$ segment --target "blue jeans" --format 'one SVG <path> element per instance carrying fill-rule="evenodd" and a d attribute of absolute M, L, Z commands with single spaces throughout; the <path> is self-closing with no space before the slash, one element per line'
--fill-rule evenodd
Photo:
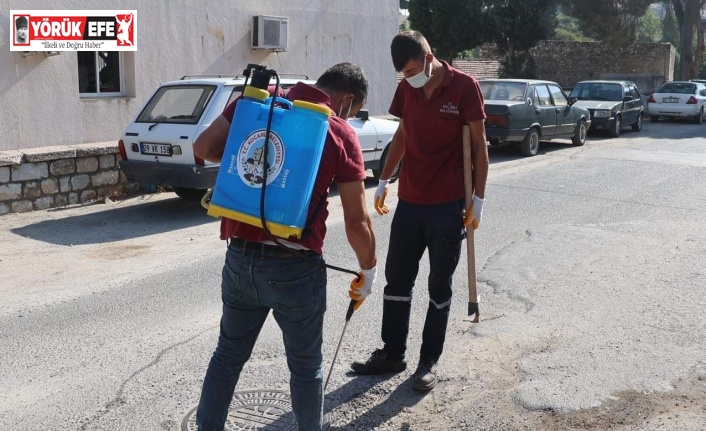
<path fill-rule="evenodd" d="M 452 295 L 452 277 L 459 261 L 462 241 L 466 236 L 462 221 L 463 199 L 444 204 L 426 205 L 418 205 L 400 200 L 395 212 L 391 227 L 390 240 L 385 269 L 386 285 L 384 291 L 382 334 L 385 352 L 394 359 L 404 359 L 406 351 L 413 289 L 419 268 L 419 262 L 427 248 L 430 262 L 430 272 L 428 280 L 429 303 L 424 325 L 420 360 L 436 363 L 442 354 Z"/>
<path fill-rule="evenodd" d="M 283 255 L 278 251 L 258 243 L 248 243 L 244 246 L 233 243 L 229 245 L 223 270 L 222 289 L 223 309 L 218 344 L 208 367 L 197 412 L 197 423 L 201 431 L 223 430 L 228 411 L 241 370 L 251 355 L 254 344 L 270 310 L 282 331 L 290 377 L 290 387 L 293 409 L 300 431 L 321 431 L 323 412 L 322 339 L 323 316 L 326 309 L 326 272 L 325 268 L 298 258 Z M 309 256 L 323 261 L 320 255 L 309 251 Z"/>

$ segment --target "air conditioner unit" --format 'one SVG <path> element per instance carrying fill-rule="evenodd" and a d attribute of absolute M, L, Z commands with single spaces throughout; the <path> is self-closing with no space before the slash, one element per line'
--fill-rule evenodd
<path fill-rule="evenodd" d="M 252 49 L 262 49 L 276 51 L 286 51 L 288 44 L 288 17 L 280 17 L 259 15 L 261 16 L 253 16 L 252 39 Z"/>

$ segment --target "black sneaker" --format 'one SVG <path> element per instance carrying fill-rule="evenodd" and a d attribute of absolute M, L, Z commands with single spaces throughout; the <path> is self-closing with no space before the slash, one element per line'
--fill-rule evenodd
<path fill-rule="evenodd" d="M 420 362 L 413 376 L 413 388 L 420 391 L 429 391 L 434 388 L 438 380 L 436 365 L 430 361 L 420 361 Z"/>
<path fill-rule="evenodd" d="M 398 373 L 406 370 L 407 364 L 405 360 L 397 360 L 390 358 L 384 350 L 380 349 L 376 349 L 366 361 L 356 361 L 352 363 L 351 368 L 354 373 L 364 375 L 373 375 L 389 373 Z"/>

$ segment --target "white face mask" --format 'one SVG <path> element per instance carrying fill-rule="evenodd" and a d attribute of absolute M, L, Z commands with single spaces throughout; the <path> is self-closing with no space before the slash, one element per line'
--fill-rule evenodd
<path fill-rule="evenodd" d="M 343 107 L 342 103 L 339 109 L 338 116 L 344 119 L 348 119 L 348 118 L 350 115 L 352 108 L 353 99 L 352 98 L 346 115 L 346 117 L 342 116 Z"/>
<path fill-rule="evenodd" d="M 425 55 L 424 60 L 424 65 L 422 71 L 410 77 L 406 78 L 407 82 L 414 88 L 420 88 L 424 86 L 432 78 L 431 69 L 429 76 L 426 75 L 427 61 Z"/>

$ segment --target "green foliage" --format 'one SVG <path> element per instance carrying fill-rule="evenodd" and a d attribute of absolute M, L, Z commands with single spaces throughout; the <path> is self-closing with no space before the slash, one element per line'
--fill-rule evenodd
<path fill-rule="evenodd" d="M 496 44 L 500 52 L 506 55 L 501 62 L 501 77 L 532 78 L 535 74 L 535 65 L 529 50 L 541 40 L 548 39 L 554 35 L 557 22 L 557 10 L 555 1 L 549 0 L 496 0 L 488 3 L 488 15 L 492 22 L 493 32 L 490 36 L 492 41 Z"/>
<path fill-rule="evenodd" d="M 554 39 L 559 40 L 581 42 L 594 40 L 582 30 L 579 20 L 560 12 L 557 15 L 557 26 L 556 24 Z"/>
<path fill-rule="evenodd" d="M 480 48 L 473 48 L 475 49 L 465 50 L 460 52 L 454 59 L 473 60 L 481 59 L 482 57 L 482 49 Z"/>
<path fill-rule="evenodd" d="M 555 2 L 546 0 L 497 0 L 488 2 L 488 15 L 492 20 L 494 32 L 490 36 L 502 52 L 525 51 L 535 46 L 538 41 L 550 38 L 554 33 L 556 26 L 556 7 Z"/>
<path fill-rule="evenodd" d="M 411 27 L 425 35 L 437 57 L 448 60 L 455 57 L 462 52 L 479 46 L 486 42 L 495 42 L 503 53 L 507 53 L 510 59 L 515 51 L 524 51 L 536 45 L 538 41 L 553 36 L 556 23 L 556 0 L 409 0 L 409 19 Z"/>
<path fill-rule="evenodd" d="M 662 23 L 660 19 L 654 11 L 648 10 L 644 16 L 640 20 L 638 27 L 637 42 L 652 43 L 662 40 L 663 34 L 662 27 Z"/>
<path fill-rule="evenodd" d="M 706 0 L 670 0 L 669 4 L 674 11 L 679 32 L 679 42 L 677 46 L 677 51 L 679 54 L 678 73 L 674 75 L 680 79 L 692 79 L 698 76 L 704 57 L 704 46 L 703 31 L 700 12 L 706 1 Z"/>
<path fill-rule="evenodd" d="M 665 13 L 664 17 L 662 21 L 662 32 L 663 36 L 661 40 L 663 42 L 668 42 L 677 47 L 679 46 L 680 35 L 679 32 L 679 28 L 673 7 L 667 2 L 665 9 L 664 8 Z"/>
<path fill-rule="evenodd" d="M 479 46 L 487 40 L 487 36 L 492 30 L 489 26 L 489 21 L 484 10 L 484 0 L 409 0 L 409 20 L 411 28 L 420 31 L 426 38 L 434 50 L 435 55 L 439 58 L 451 61 L 459 52 Z"/>
<path fill-rule="evenodd" d="M 634 43 L 637 39 L 638 30 L 641 24 L 641 20 L 653 0 L 561 0 L 562 11 L 579 20 L 584 28 L 589 29 L 595 33 L 595 38 L 612 46 L 625 46 Z"/>

